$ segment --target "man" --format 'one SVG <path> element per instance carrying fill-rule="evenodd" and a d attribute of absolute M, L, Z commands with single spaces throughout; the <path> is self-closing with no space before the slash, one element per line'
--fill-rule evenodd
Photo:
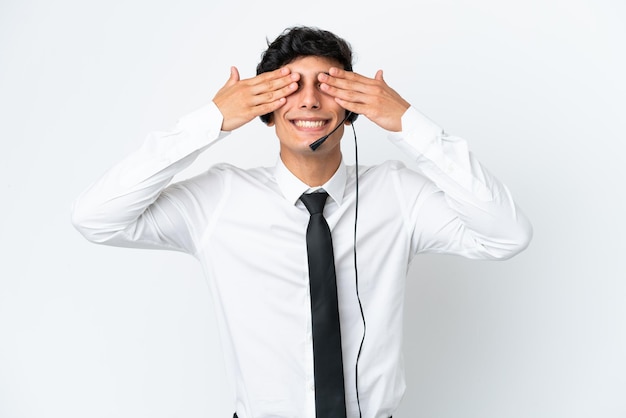
<path fill-rule="evenodd" d="M 350 45 L 330 32 L 300 26 L 287 30 L 268 46 L 253 78 L 241 80 L 236 67 L 210 104 L 182 118 L 174 131 L 149 135 L 143 147 L 114 167 L 75 201 L 73 223 L 90 241 L 112 245 L 187 251 L 202 263 L 215 305 L 239 418 L 340 416 L 386 418 L 394 413 L 404 392 L 401 345 L 404 283 L 409 264 L 417 253 L 446 253 L 481 259 L 506 259 L 525 249 L 531 238 L 531 226 L 512 200 L 510 192 L 467 151 L 466 141 L 446 134 L 385 83 L 381 70 L 372 79 L 353 72 Z M 344 412 L 325 414 L 318 370 L 322 363 L 314 352 L 315 326 L 312 322 L 313 274 L 307 231 L 310 216 L 307 193 L 328 193 L 322 213 L 332 232 L 332 240 L 343 369 L 340 399 Z M 258 117 L 275 129 L 281 151 L 275 167 L 243 170 L 223 163 L 196 177 L 170 186 L 171 178 L 232 131 Z M 393 161 L 370 167 L 345 166 L 339 146 L 344 129 L 360 114 L 389 132 L 389 138 L 417 161 L 419 173 Z M 327 140 L 314 151 L 309 145 L 328 134 Z"/>

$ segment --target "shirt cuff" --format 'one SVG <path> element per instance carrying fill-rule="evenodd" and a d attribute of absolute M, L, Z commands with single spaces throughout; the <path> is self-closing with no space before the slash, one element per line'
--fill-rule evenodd
<path fill-rule="evenodd" d="M 221 126 L 224 118 L 215 103 L 211 101 L 207 104 L 188 114 L 179 119 L 178 126 L 180 129 L 190 133 L 192 137 L 196 137 L 208 140 L 207 144 L 227 136 L 231 132 L 221 131 Z"/>
<path fill-rule="evenodd" d="M 405 112 L 402 117 L 402 132 L 389 132 L 389 139 L 394 142 L 406 141 L 409 142 L 414 150 L 421 154 L 425 154 L 432 145 L 436 143 L 443 133 L 443 129 L 412 106 L 410 106 Z"/>

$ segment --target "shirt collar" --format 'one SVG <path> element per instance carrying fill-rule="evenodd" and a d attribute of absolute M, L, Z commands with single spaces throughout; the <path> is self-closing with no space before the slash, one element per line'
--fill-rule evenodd
<path fill-rule="evenodd" d="M 286 200 L 292 204 L 296 204 L 302 194 L 317 189 L 324 189 L 334 201 L 339 205 L 342 203 L 346 184 L 347 172 L 343 159 L 342 159 L 338 168 L 331 178 L 323 185 L 319 188 L 312 188 L 293 175 L 285 165 L 280 157 L 278 157 L 274 172 L 274 176 L 281 191 Z"/>

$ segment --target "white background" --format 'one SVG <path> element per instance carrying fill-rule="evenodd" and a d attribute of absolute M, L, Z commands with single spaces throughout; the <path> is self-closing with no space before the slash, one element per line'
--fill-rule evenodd
<path fill-rule="evenodd" d="M 455 418 L 626 418 L 626 302 L 624 164 L 626 121 L 626 4 L 620 0 L 472 0 L 355 2 L 335 1 L 158 1 L 0 0 L 0 334 L 0 418 L 194 417 L 229 418 L 233 412 L 207 289 L 196 260 L 184 254 L 103 247 L 86 242 L 70 225 L 70 202 L 91 182 L 140 143 L 149 131 L 167 129 L 181 116 L 207 102 L 227 79 L 230 65 L 238 66 L 243 77 L 251 76 L 268 39 L 294 24 L 316 25 L 349 39 L 356 53 L 355 71 L 371 76 L 381 67 L 389 84 L 448 132 L 467 138 L 479 159 L 508 185 L 534 225 L 535 237 L 528 250 L 508 262 L 484 262 L 433 256 L 419 258 L 409 272 L 405 345 L 408 392 L 396 417 Z M 223 160 L 244 166 L 273 164 L 277 148 L 273 132 L 256 119 L 201 157 L 185 176 Z M 374 125 L 362 117 L 356 123 L 361 163 L 403 157 Z M 344 140 L 346 160 L 353 162 L 351 130 Z"/>

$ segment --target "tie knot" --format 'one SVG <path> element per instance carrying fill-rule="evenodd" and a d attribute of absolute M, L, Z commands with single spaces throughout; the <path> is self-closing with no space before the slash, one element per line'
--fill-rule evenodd
<path fill-rule="evenodd" d="M 307 209 L 311 215 L 319 213 L 323 213 L 323 209 L 328 196 L 328 192 L 320 192 L 318 193 L 313 193 L 305 194 L 301 195 L 300 199 L 304 204 Z"/>

